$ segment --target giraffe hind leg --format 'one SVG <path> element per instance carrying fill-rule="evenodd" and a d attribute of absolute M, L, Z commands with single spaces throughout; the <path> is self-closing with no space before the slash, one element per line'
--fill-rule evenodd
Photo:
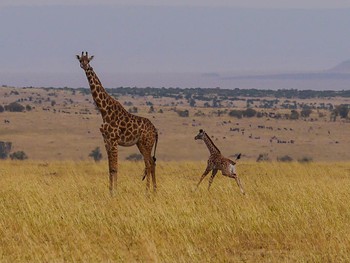
<path fill-rule="evenodd" d="M 155 171 L 156 167 L 155 161 L 156 160 L 152 159 L 151 164 L 151 172 L 153 187 L 154 192 L 156 192 L 157 188 L 156 179 Z"/>
<path fill-rule="evenodd" d="M 234 177 L 238 186 L 239 186 L 240 190 L 243 195 L 245 195 L 245 191 L 244 191 L 240 180 L 238 176 L 236 174 L 235 177 Z"/>
<path fill-rule="evenodd" d="M 146 190 L 148 191 L 150 187 L 150 183 L 154 162 L 151 156 L 151 154 L 152 148 L 146 146 L 139 142 L 137 145 L 138 149 L 139 147 L 140 152 L 143 156 L 145 164 L 145 168 L 144 173 L 142 180 L 144 180 L 146 177 Z M 153 179 L 153 175 L 152 174 L 153 185 L 155 185 L 155 173 Z"/>
<path fill-rule="evenodd" d="M 212 174 L 209 180 L 208 190 L 209 190 L 212 183 L 218 171 L 219 170 L 215 169 L 212 171 Z"/>

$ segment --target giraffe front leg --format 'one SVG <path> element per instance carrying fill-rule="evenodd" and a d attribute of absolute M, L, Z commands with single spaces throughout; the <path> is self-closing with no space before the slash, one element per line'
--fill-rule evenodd
<path fill-rule="evenodd" d="M 198 188 L 200 184 L 203 180 L 207 174 L 210 174 L 208 173 L 212 170 L 211 169 L 208 165 L 205 171 L 201 177 L 199 183 L 198 181 L 197 188 Z"/>
<path fill-rule="evenodd" d="M 118 153 L 117 142 L 115 142 L 110 148 L 108 153 L 109 171 L 109 188 L 111 196 L 115 195 L 114 194 L 114 185 L 117 185 L 118 166 Z"/>
<path fill-rule="evenodd" d="M 216 169 L 215 168 L 212 172 L 212 174 L 209 180 L 208 191 L 209 191 L 211 185 L 214 179 L 216 174 L 217 174 L 218 170 Z"/>
<path fill-rule="evenodd" d="M 106 124 L 102 124 L 100 128 L 100 131 L 103 137 L 107 154 L 108 158 L 109 168 L 109 188 L 111 196 L 113 196 L 114 181 L 117 179 L 118 158 L 118 154 L 117 141 L 115 140 L 111 140 L 107 130 Z"/>

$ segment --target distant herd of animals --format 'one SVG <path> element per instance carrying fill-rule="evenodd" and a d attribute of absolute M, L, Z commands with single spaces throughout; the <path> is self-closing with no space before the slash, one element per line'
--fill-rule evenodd
<path fill-rule="evenodd" d="M 131 114 L 115 99 L 107 93 L 93 69 L 90 65 L 90 62 L 94 56 L 89 56 L 87 52 L 82 52 L 81 56 L 76 56 L 80 63 L 80 67 L 84 70 L 88 81 L 93 99 L 102 116 L 103 123 L 101 124 L 100 131 L 104 140 L 106 150 L 108 158 L 109 172 L 109 191 L 113 197 L 113 192 L 114 184 L 117 184 L 118 166 L 118 146 L 129 146 L 136 145 L 143 157 L 145 164 L 144 174 L 142 180 L 146 179 L 146 187 L 149 191 L 151 178 L 152 176 L 153 189 L 155 192 L 157 188 L 155 171 L 156 165 L 156 157 L 155 157 L 158 140 L 158 131 L 149 119 Z M 204 178 L 212 171 L 208 187 L 208 191 L 218 171 L 221 171 L 223 175 L 235 179 L 239 187 L 242 194 L 245 194 L 241 182 L 237 175 L 235 168 L 236 160 L 240 159 L 240 153 L 234 161 L 224 157 L 204 130 L 200 129 L 198 134 L 195 136 L 195 140 L 203 140 L 205 143 L 210 153 L 206 169 L 203 173 L 197 186 L 198 187 Z M 153 156 L 152 154 L 153 147 L 154 149 Z"/>

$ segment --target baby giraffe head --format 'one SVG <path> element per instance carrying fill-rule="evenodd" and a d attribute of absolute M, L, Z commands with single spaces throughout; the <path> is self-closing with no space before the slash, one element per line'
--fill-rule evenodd
<path fill-rule="evenodd" d="M 80 63 L 81 68 L 83 68 L 85 70 L 89 68 L 90 67 L 89 63 L 94 57 L 95 56 L 90 56 L 89 58 L 88 53 L 89 52 L 85 52 L 85 55 L 84 52 L 82 52 L 81 56 L 77 55 L 76 56 Z"/>
<path fill-rule="evenodd" d="M 205 135 L 205 131 L 202 129 L 200 129 L 198 134 L 196 135 L 194 139 L 197 140 L 203 140 Z"/>

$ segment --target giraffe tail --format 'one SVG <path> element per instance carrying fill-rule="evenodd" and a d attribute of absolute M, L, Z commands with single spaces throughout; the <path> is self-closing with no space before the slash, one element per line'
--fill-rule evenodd
<path fill-rule="evenodd" d="M 156 156 L 156 151 L 158 140 L 158 133 L 157 131 L 155 135 L 156 137 L 156 138 L 154 150 L 153 161 L 156 162 L 156 158 L 155 154 Z"/>

